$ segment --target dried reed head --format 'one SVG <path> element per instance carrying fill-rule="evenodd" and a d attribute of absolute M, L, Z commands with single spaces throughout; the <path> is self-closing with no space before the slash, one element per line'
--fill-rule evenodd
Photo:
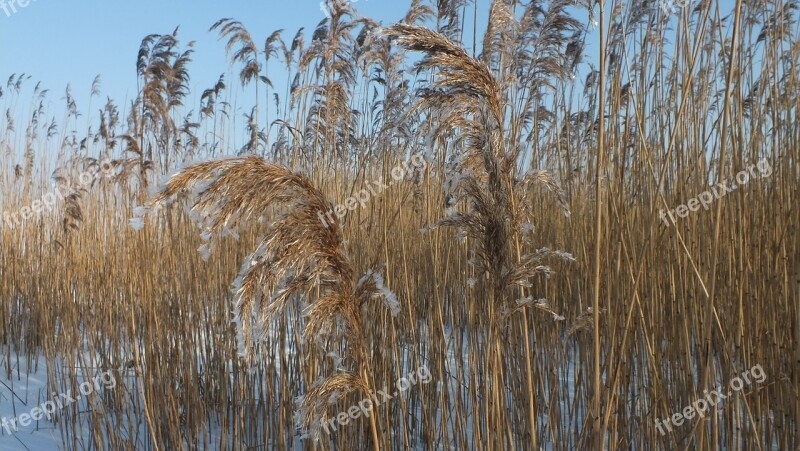
<path fill-rule="evenodd" d="M 254 156 L 212 161 L 191 166 L 175 174 L 147 205 L 148 209 L 170 202 L 181 195 L 192 199 L 191 214 L 203 230 L 203 237 L 208 241 L 231 232 L 251 220 L 259 219 L 276 208 L 280 213 L 254 251 L 246 259 L 234 283 L 234 313 L 242 356 L 248 357 L 255 342 L 262 338 L 269 320 L 284 310 L 295 294 L 308 294 L 315 285 L 321 289 L 320 302 L 334 304 L 345 302 L 352 291 L 353 269 L 342 245 L 342 235 L 339 223 L 335 220 L 326 227 L 321 223 L 318 213 L 329 210 L 332 206 L 304 176 Z"/>
<path fill-rule="evenodd" d="M 306 425 L 311 425 L 309 418 L 320 418 L 333 393 L 361 389 L 369 396 L 368 384 L 362 377 L 368 357 L 364 342 L 361 310 L 368 301 L 383 301 L 394 314 L 399 308 L 394 295 L 385 286 L 379 273 L 369 271 L 356 283 L 351 262 L 344 248 L 341 227 L 336 218 L 323 225 L 321 213 L 333 208 L 321 192 L 304 176 L 281 166 L 269 163 L 259 157 L 251 156 L 207 162 L 188 167 L 173 175 L 152 199 L 142 213 L 168 203 L 179 197 L 188 197 L 192 206 L 191 213 L 204 231 L 203 236 L 207 241 L 233 231 L 248 221 L 261 218 L 274 210 L 278 214 L 254 252 L 246 258 L 234 283 L 234 319 L 240 356 L 251 362 L 256 344 L 264 338 L 271 319 L 284 312 L 293 299 L 304 296 L 310 300 L 305 312 L 308 319 L 303 337 L 322 346 L 329 337 L 345 338 L 355 360 L 360 366 L 357 377 L 348 373 L 336 374 L 316 385 L 303 399 L 301 413 Z"/>
<path fill-rule="evenodd" d="M 517 245 L 533 227 L 526 220 L 530 215 L 529 207 L 532 203 L 529 187 L 535 184 L 543 185 L 555 193 L 566 214 L 568 209 L 565 197 L 558 184 L 547 171 L 537 170 L 519 177 L 517 173 L 519 149 L 509 149 L 504 130 L 507 121 L 502 109 L 504 95 L 497 79 L 485 62 L 472 57 L 456 43 L 439 33 L 420 27 L 397 23 L 386 31 L 407 49 L 425 52 L 425 57 L 417 64 L 420 69 L 437 69 L 438 75 L 430 87 L 421 91 L 421 99 L 413 110 L 425 108 L 440 114 L 443 130 L 457 130 L 465 139 L 462 152 L 456 156 L 446 185 L 448 189 L 448 208 L 464 201 L 467 211 L 450 210 L 449 216 L 437 222 L 433 227 L 446 226 L 457 228 L 461 237 L 470 237 L 475 243 L 473 263 L 477 273 L 489 275 L 491 299 L 505 304 L 491 321 L 497 321 L 527 305 L 539 307 L 546 304 L 526 302 L 513 304 L 503 301 L 509 297 L 508 289 L 531 286 L 529 279 L 540 274 L 549 275 L 552 270 L 543 264 L 544 259 L 552 256 L 573 258 L 567 254 L 543 249 L 532 254 L 522 255 Z M 559 318 L 549 307 L 544 309 Z"/>
<path fill-rule="evenodd" d="M 440 76 L 432 85 L 430 90 L 426 92 L 425 101 L 418 106 L 437 104 L 440 109 L 449 109 L 457 114 L 461 114 L 466 110 L 474 113 L 480 103 L 485 103 L 494 120 L 497 127 L 502 127 L 503 123 L 502 104 L 500 96 L 501 90 L 497 81 L 486 64 L 471 57 L 460 45 L 441 34 L 423 27 L 409 25 L 400 23 L 387 29 L 386 33 L 395 38 L 399 44 L 411 50 L 424 52 L 427 56 L 417 64 L 420 69 L 438 68 Z"/>

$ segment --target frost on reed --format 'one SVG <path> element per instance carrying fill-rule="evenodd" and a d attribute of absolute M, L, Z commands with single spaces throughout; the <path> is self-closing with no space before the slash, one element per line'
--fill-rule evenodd
<path fill-rule="evenodd" d="M 306 298 L 304 338 L 324 347 L 325 342 L 347 340 L 350 360 L 358 362 L 359 368 L 352 373 L 345 370 L 313 385 L 311 392 L 299 400 L 301 429 L 320 423 L 335 394 L 360 389 L 370 397 L 367 373 L 368 354 L 364 343 L 362 308 L 369 302 L 383 302 L 394 315 L 400 310 L 395 294 L 385 287 L 381 274 L 369 270 L 357 283 L 351 261 L 344 247 L 341 225 L 336 219 L 327 228 L 318 220 L 318 211 L 328 211 L 332 206 L 325 197 L 305 176 L 255 156 L 212 161 L 191 166 L 175 173 L 149 202 L 144 210 L 150 210 L 169 203 L 179 197 L 188 197 L 192 215 L 203 230 L 204 239 L 210 240 L 234 231 L 248 221 L 261 219 L 274 210 L 278 214 L 253 252 L 247 256 L 233 285 L 234 299 L 233 311 L 240 356 L 252 364 L 256 347 L 265 337 L 270 321 L 285 312 L 291 301 Z"/>
<path fill-rule="evenodd" d="M 404 48 L 422 52 L 426 55 L 417 65 L 420 71 L 430 70 L 438 74 L 431 86 L 421 91 L 421 98 L 412 111 L 427 108 L 438 114 L 439 126 L 436 135 L 452 132 L 463 137 L 461 147 L 455 156 L 446 185 L 448 216 L 435 223 L 432 227 L 445 226 L 457 228 L 459 236 L 470 239 L 473 244 L 469 261 L 480 278 L 488 315 L 486 335 L 489 346 L 485 356 L 485 370 L 492 378 L 485 388 L 490 395 L 483 407 L 482 418 L 488 430 L 502 431 L 508 406 L 503 386 L 510 383 L 506 378 L 502 347 L 504 331 L 513 313 L 522 312 L 524 324 L 528 325 L 527 307 L 531 306 L 549 313 L 558 322 L 565 318 L 549 307 L 544 299 L 534 301 L 532 296 L 525 296 L 525 289 L 532 286 L 531 279 L 540 275 L 548 276 L 552 270 L 543 263 L 549 257 L 559 257 L 574 260 L 569 254 L 544 248 L 529 254 L 523 254 L 524 239 L 534 228 L 527 219 L 531 216 L 528 207 L 534 202 L 529 195 L 529 185 L 540 184 L 555 192 L 564 213 L 569 212 L 564 194 L 548 171 L 536 170 L 520 175 L 518 167 L 522 145 L 509 145 L 513 140 L 504 128 L 513 118 L 505 118 L 505 92 L 486 62 L 472 57 L 458 44 L 442 34 L 417 26 L 398 24 L 387 30 Z M 508 25 L 511 14 L 496 2 L 492 12 L 492 26 L 502 27 Z M 505 443 L 500 432 L 490 439 L 494 447 L 502 447 L 514 441 L 513 433 L 506 431 Z M 536 402 L 531 374 L 527 374 L 528 405 L 531 412 L 535 411 Z M 533 438 L 532 448 L 539 448 L 536 439 L 537 419 L 532 416 L 528 419 Z M 526 340 L 526 368 L 531 368 L 531 344 Z M 560 66 L 543 64 L 541 70 L 557 72 Z M 492 50 L 483 46 L 487 60 L 491 58 Z M 473 279 L 467 282 L 472 288 L 478 281 Z"/>
<path fill-rule="evenodd" d="M 439 75 L 430 87 L 421 91 L 421 99 L 412 110 L 428 108 L 440 113 L 441 125 L 436 134 L 459 129 L 466 141 L 452 168 L 454 172 L 448 181 L 448 215 L 431 227 L 446 226 L 458 228 L 460 236 L 470 238 L 475 243 L 474 256 L 470 261 L 478 274 L 486 274 L 491 302 L 499 304 L 497 314 L 504 317 L 529 305 L 550 312 L 557 321 L 565 319 L 547 307 L 546 301 L 523 296 L 515 302 L 508 302 L 507 290 L 517 287 L 526 288 L 531 286 L 530 279 L 538 275 L 550 276 L 551 269 L 542 263 L 548 258 L 555 257 L 571 261 L 575 259 L 569 254 L 544 248 L 530 254 L 521 254 L 522 241 L 533 228 L 526 220 L 532 201 L 529 186 L 541 183 L 556 195 L 564 213 L 570 214 L 564 194 L 549 172 L 542 170 L 531 170 L 521 176 L 517 174 L 519 149 L 509 149 L 504 128 L 507 120 L 503 112 L 504 95 L 501 86 L 485 62 L 471 57 L 460 45 L 441 34 L 422 27 L 398 24 L 386 30 L 405 48 L 426 53 L 418 65 L 419 69 L 437 69 Z M 462 202 L 467 211 L 459 211 L 454 207 Z"/>

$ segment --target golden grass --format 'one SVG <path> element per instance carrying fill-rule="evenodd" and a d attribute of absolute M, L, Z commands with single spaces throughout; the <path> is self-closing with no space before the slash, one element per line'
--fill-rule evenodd
<path fill-rule="evenodd" d="M 676 12 L 671 33 L 658 6 L 609 2 L 603 12 L 615 21 L 604 44 L 608 61 L 600 73 L 573 83 L 565 56 L 582 44 L 577 23 L 563 2 L 553 2 L 542 14 L 517 2 L 495 2 L 483 55 L 462 50 L 459 9 L 448 2 L 438 11 L 414 1 L 406 21 L 388 30 L 400 45 L 427 54 L 418 66 L 425 82 L 417 99 L 399 69 L 407 65 L 404 54 L 374 33 L 351 37 L 357 26 L 374 32 L 374 22 L 350 22 L 346 7 L 316 30 L 313 44 L 270 36 L 269 47 L 280 47 L 299 86 L 284 98 L 272 145 L 258 135 L 258 108 L 249 119 L 246 149 L 271 155 L 216 159 L 218 136 L 228 136 L 233 123 L 224 115 L 224 82 L 204 94 L 203 136 L 194 143 L 192 122 L 174 123 L 184 95 L 186 54 L 174 35 L 147 37 L 138 66 L 143 90 L 125 125 L 115 121 L 113 103 L 103 110 L 104 129 L 86 151 L 69 135 L 25 139 L 7 122 L 0 146 L 10 157 L 1 164 L 0 185 L 5 211 L 26 205 L 49 188 L 47 149 L 67 143 L 60 162 L 113 155 L 117 174 L 55 210 L 0 232 L 0 327 L 5 377 L 21 379 L 16 360 L 46 356 L 51 390 L 61 392 L 89 374 L 112 368 L 120 385 L 93 399 L 90 411 L 67 408 L 57 424 L 66 449 L 353 449 L 531 449 L 797 449 L 800 412 L 800 234 L 797 106 L 800 95 L 796 71 L 800 56 L 793 6 L 746 5 L 728 20 L 741 23 L 734 34 L 716 1 Z M 423 144 L 428 146 L 429 166 L 325 228 L 317 215 L 383 176 Z M 768 379 L 734 393 L 703 420 L 695 419 L 662 435 L 655 424 L 759 363 Z M 424 365 L 432 372 L 432 383 L 416 385 L 328 436 L 314 427 Z M 676 207 L 763 158 L 774 170 L 667 227 L 657 213 Z M 176 162 L 199 156 L 206 162 L 178 171 L 154 197 L 141 232 L 129 227 L 158 172 L 172 173 Z M 401 302 L 397 316 L 379 303 L 390 288 Z M 376 105 L 365 86 L 379 74 L 382 93 Z M 417 27 L 432 12 L 443 34 Z M 20 91 L 12 85 L 0 100 L 11 109 Z M 298 425 L 318 433 L 319 441 L 299 440 Z M 598 120 L 599 80 L 604 80 L 603 120 Z M 262 70 L 243 54 L 247 71 Z M 241 23 L 220 21 L 238 34 Z M 75 120 L 68 101 L 67 127 Z"/>

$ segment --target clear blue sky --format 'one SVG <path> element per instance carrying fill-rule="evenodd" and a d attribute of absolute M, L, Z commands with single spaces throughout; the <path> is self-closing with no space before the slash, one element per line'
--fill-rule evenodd
<path fill-rule="evenodd" d="M 61 115 L 64 110 L 64 89 L 69 82 L 83 120 L 91 113 L 93 129 L 97 126 L 97 111 L 109 96 L 124 111 L 137 93 L 135 64 L 140 41 L 148 34 L 169 34 L 180 25 L 179 38 L 182 44 L 195 41 L 193 61 L 190 67 L 190 96 L 186 100 L 186 112 L 193 110 L 197 113 L 200 94 L 215 83 L 221 74 L 225 73 L 232 103 L 238 104 L 237 119 L 255 102 L 253 84 L 244 92 L 238 84 L 238 68 L 231 69 L 225 53 L 225 43 L 218 40 L 217 33 L 207 31 L 219 18 L 230 17 L 242 21 L 260 47 L 268 36 L 277 29 L 284 29 L 284 39 L 290 42 L 299 28 L 305 27 L 308 44 L 312 31 L 324 17 L 319 0 L 127 0 L 81 0 L 69 1 L 49 0 L 0 0 L 0 87 L 4 88 L 10 74 L 31 74 L 26 93 L 39 81 L 49 91 L 49 114 Z M 351 0 L 360 14 L 387 24 L 401 20 L 412 0 Z M 270 66 L 270 76 L 278 93 L 284 93 L 285 80 L 280 63 Z M 484 30 L 491 0 L 478 0 L 479 34 Z M 94 99 L 89 112 L 89 95 L 92 82 L 98 73 L 101 77 L 101 98 Z M 590 33 L 585 51 L 589 61 L 596 62 L 596 29 Z M 18 122 L 27 116 L 27 112 L 12 111 Z M 468 12 L 465 29 L 472 30 L 471 16 Z M 22 1 L 30 2 L 25 8 L 18 4 Z M 586 17 L 584 12 L 577 15 L 582 19 Z"/>
<path fill-rule="evenodd" d="M 203 90 L 213 86 L 220 74 L 225 73 L 228 86 L 238 88 L 238 79 L 230 69 L 223 42 L 218 41 L 216 32 L 207 31 L 219 18 L 230 17 L 243 21 L 260 48 L 267 36 L 277 29 L 285 29 L 284 38 L 289 44 L 300 27 L 305 27 L 309 43 L 311 32 L 324 17 L 318 0 L 142 0 L 136 1 L 90 0 L 63 1 L 53 0 L 31 0 L 27 6 L 20 8 L 18 0 L 10 16 L 5 13 L 0 0 L 0 85 L 5 90 L 6 81 L 12 73 L 24 73 L 32 75 L 27 87 L 29 93 L 34 83 L 41 80 L 43 88 L 49 89 L 50 112 L 61 115 L 65 86 L 70 83 L 80 111 L 85 116 L 87 112 L 91 83 L 96 75 L 101 75 L 102 98 L 93 100 L 92 114 L 94 118 L 106 97 L 110 97 L 121 107 L 126 100 L 128 104 L 136 95 L 136 57 L 142 38 L 151 33 L 168 34 L 180 25 L 179 38 L 182 44 L 195 40 L 193 60 L 190 70 L 192 92 L 186 106 L 197 111 L 197 103 Z M 403 0 L 358 0 L 354 3 L 360 14 L 389 24 L 402 18 L 410 2 Z M 275 64 L 270 75 L 278 88 L 285 77 L 279 76 L 280 64 Z M 488 9 L 488 1 L 481 0 L 481 10 Z"/>

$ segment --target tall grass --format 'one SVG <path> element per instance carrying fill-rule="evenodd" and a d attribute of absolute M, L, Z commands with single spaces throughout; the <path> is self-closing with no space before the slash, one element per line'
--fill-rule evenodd
<path fill-rule="evenodd" d="M 414 0 L 401 22 L 386 30 L 343 5 L 309 34 L 276 32 L 261 40 L 235 19 L 223 19 L 211 28 L 228 42 L 235 75 L 244 84 L 262 84 L 244 125 L 236 121 L 229 73 L 202 94 L 189 92 L 191 50 L 176 33 L 145 36 L 137 56 L 138 97 L 120 109 L 111 99 L 89 118 L 81 115 L 69 87 L 61 121 L 46 107 L 49 93 L 23 75 L 12 75 L 1 92 L 0 183 L 3 211 L 16 212 L 52 190 L 53 175 L 62 185 L 110 156 L 114 173 L 59 202 L 54 210 L 3 224 L 0 233 L 0 360 L 6 380 L 24 381 L 40 355 L 46 357 L 49 391 L 61 392 L 100 371 L 113 369 L 119 386 L 62 411 L 54 426 L 66 449 L 350 449 L 357 446 L 379 449 L 797 449 L 800 412 L 800 255 L 798 81 L 797 1 L 703 2 L 668 13 L 655 2 L 545 2 L 494 1 L 490 4 Z M 299 432 L 336 416 L 424 365 L 432 376 L 330 434 L 315 428 L 317 442 Z M 768 380 L 734 392 L 705 415 L 660 433 L 655 420 L 672 416 L 755 365 L 762 365 Z M 429 163 L 327 228 L 316 217 L 378 180 L 390 181 L 392 169 L 419 152 Z M 773 170 L 667 226 L 659 217 L 762 160 Z M 473 22 L 479 7 L 489 12 L 486 33 L 479 40 Z M 400 302 L 397 315 L 375 302 L 390 289 Z M 128 222 L 145 211 L 139 206 L 151 207 L 138 232 Z M 202 108 L 195 115 L 182 106 L 199 94 Z M 270 86 L 276 75 L 288 79 L 286 93 Z"/>

